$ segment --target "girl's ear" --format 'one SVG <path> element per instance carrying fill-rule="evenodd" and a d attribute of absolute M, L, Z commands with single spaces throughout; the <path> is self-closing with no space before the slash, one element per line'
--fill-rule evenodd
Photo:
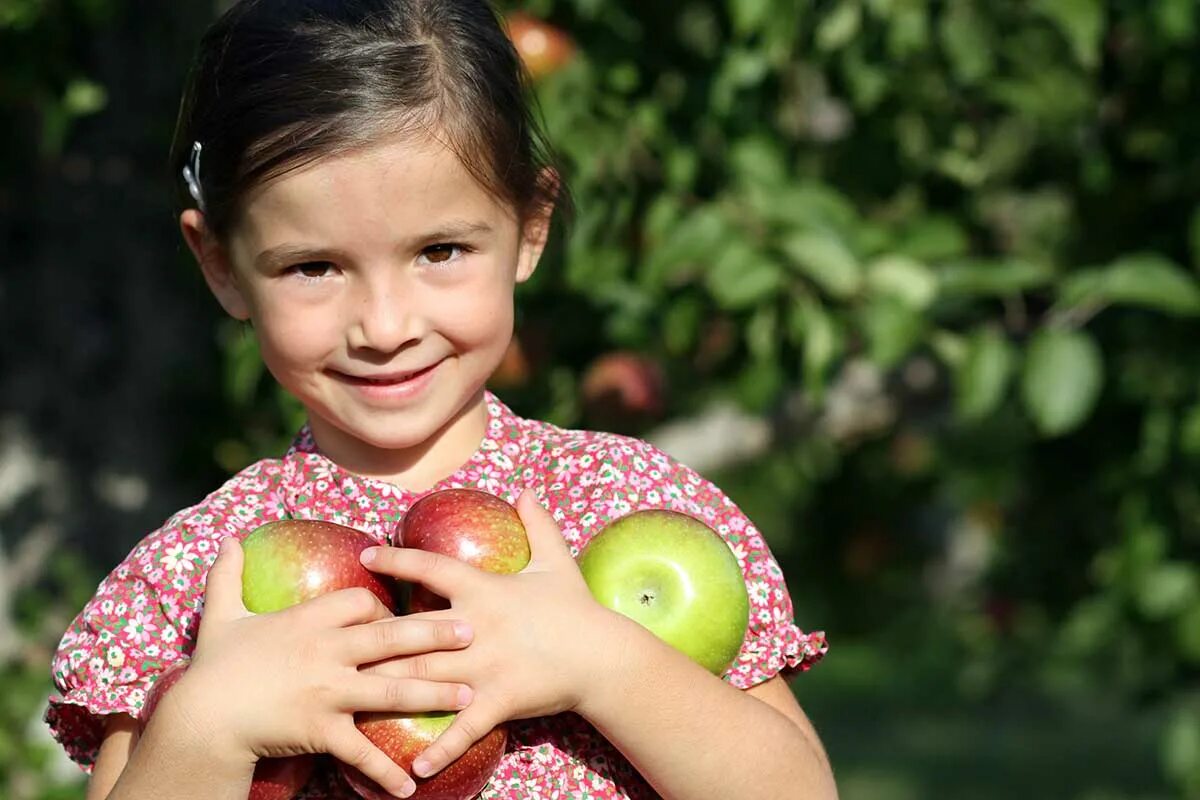
<path fill-rule="evenodd" d="M 554 206 L 553 202 L 547 202 L 537 208 L 525 218 L 522 226 L 516 278 L 516 283 L 523 283 L 532 276 L 547 243 Z M 557 174 L 547 168 L 542 176 L 555 190 L 559 180 Z M 557 191 L 547 191 L 546 196 L 554 197 Z"/>
<path fill-rule="evenodd" d="M 226 251 L 207 228 L 203 213 L 196 209 L 187 209 L 181 214 L 180 225 L 183 236 L 199 265 L 210 290 L 227 313 L 237 320 L 244 321 L 250 319 L 250 309 L 238 283 Z"/>

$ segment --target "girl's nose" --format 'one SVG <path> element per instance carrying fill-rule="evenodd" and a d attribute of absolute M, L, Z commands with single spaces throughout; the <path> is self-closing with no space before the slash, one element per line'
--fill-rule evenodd
<path fill-rule="evenodd" d="M 424 319 L 410 293 L 405 292 L 402 279 L 392 277 L 384 277 L 366 282 L 357 300 L 348 334 L 348 342 L 352 349 L 368 349 L 390 354 L 413 342 L 419 341 L 424 334 Z"/>

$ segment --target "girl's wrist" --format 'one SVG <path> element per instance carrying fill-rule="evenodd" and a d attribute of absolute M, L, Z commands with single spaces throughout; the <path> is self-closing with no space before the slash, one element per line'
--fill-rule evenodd
<path fill-rule="evenodd" d="M 153 718 L 160 728 L 160 733 L 170 736 L 179 748 L 205 753 L 210 757 L 214 767 L 223 775 L 237 775 L 244 771 L 253 772 L 258 758 L 252 749 L 240 742 L 236 735 L 215 712 L 220 707 L 212 702 L 212 696 L 196 675 L 186 674 L 164 696 Z"/>
<path fill-rule="evenodd" d="M 586 656 L 588 666 L 580 682 L 575 711 L 589 721 L 593 719 L 597 710 L 612 702 L 611 698 L 620 695 L 622 681 L 629 670 L 635 668 L 634 661 L 642 647 L 653 646 L 658 640 L 638 623 L 597 603 L 594 617 L 596 621 L 591 627 L 587 641 L 588 652 Z"/>

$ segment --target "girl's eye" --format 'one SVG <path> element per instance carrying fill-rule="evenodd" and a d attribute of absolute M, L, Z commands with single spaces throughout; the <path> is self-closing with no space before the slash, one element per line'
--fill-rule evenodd
<path fill-rule="evenodd" d="M 287 271 L 292 272 L 309 281 L 314 281 L 324 277 L 331 271 L 334 265 L 330 262 L 326 261 L 314 261 L 290 266 Z"/>
<path fill-rule="evenodd" d="M 442 264 L 456 260 L 462 256 L 467 250 L 465 246 L 453 243 L 439 243 L 424 248 L 421 252 L 421 257 L 425 259 L 426 263 L 435 264 Z M 457 256 L 454 251 L 458 251 Z"/>

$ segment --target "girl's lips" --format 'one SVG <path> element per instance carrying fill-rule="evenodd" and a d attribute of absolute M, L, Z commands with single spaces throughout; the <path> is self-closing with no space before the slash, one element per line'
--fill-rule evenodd
<path fill-rule="evenodd" d="M 431 366 L 403 377 L 374 379 L 355 376 L 340 372 L 336 374 L 342 381 L 366 398 L 374 400 L 407 400 L 417 396 L 431 383 L 443 361 L 440 361 Z"/>

